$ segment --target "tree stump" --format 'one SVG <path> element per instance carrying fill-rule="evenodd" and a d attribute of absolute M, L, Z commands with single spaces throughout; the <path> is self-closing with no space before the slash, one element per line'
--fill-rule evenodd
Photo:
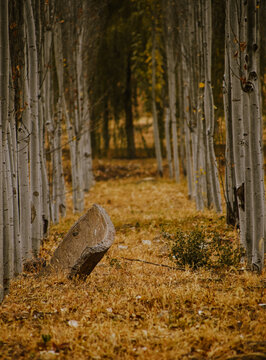
<path fill-rule="evenodd" d="M 105 210 L 97 204 L 94 204 L 85 215 L 84 215 L 74 224 L 58 247 L 55 251 L 51 259 L 49 268 L 58 271 L 63 271 L 68 277 L 72 278 L 76 276 L 80 278 L 86 278 L 92 271 L 108 250 L 114 241 L 115 231 L 113 224 Z"/>

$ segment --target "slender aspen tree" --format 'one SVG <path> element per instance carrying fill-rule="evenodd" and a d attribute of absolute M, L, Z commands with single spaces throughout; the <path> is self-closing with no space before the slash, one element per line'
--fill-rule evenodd
<path fill-rule="evenodd" d="M 14 238 L 13 215 L 13 210 L 12 189 L 11 174 L 10 159 L 8 145 L 8 137 L 6 132 L 3 156 L 4 160 L 3 161 L 4 169 L 5 167 L 3 182 L 3 199 L 4 221 L 4 225 L 3 229 L 4 235 L 4 249 L 3 253 L 4 259 L 4 293 L 8 292 L 10 282 L 14 275 Z"/>
<path fill-rule="evenodd" d="M 43 68 L 41 90 L 41 96 L 43 111 L 43 126 L 46 130 L 46 132 L 43 131 L 43 138 L 41 143 L 42 147 L 42 164 L 41 168 L 42 182 L 42 193 L 43 197 L 42 202 L 43 215 L 44 229 L 44 236 L 47 235 L 49 224 L 52 217 L 51 210 L 51 205 L 49 187 L 47 170 L 45 158 L 45 134 L 49 138 L 48 134 L 48 130 L 50 127 L 52 115 L 52 110 L 51 101 L 53 92 L 51 85 L 51 77 L 52 47 L 52 32 L 54 25 L 52 22 L 53 17 L 54 9 L 53 3 L 47 3 L 43 14 L 44 18 L 44 23 L 45 27 L 43 35 L 43 39 L 42 60 Z"/>
<path fill-rule="evenodd" d="M 166 0 L 166 48 L 167 64 L 168 86 L 168 91 L 170 111 L 170 115 L 172 127 L 173 151 L 173 159 L 175 179 L 178 182 L 180 179 L 179 161 L 178 150 L 177 131 L 176 108 L 176 73 L 175 68 L 174 45 L 174 31 L 173 4 L 172 0 Z"/>
<path fill-rule="evenodd" d="M 194 199 L 193 176 L 193 167 L 191 149 L 191 144 L 190 127 L 191 125 L 189 99 L 189 78 L 187 58 L 187 46 L 182 41 L 180 50 L 181 54 L 181 69 L 182 77 L 181 75 L 182 83 L 182 94 L 183 92 L 182 106 L 184 110 L 184 123 L 185 139 L 186 161 L 186 165 L 188 188 L 188 196 L 190 199 Z M 182 20 L 180 18 L 181 28 L 187 35 L 188 17 L 187 11 Z"/>
<path fill-rule="evenodd" d="M 253 211 L 253 238 L 252 261 L 253 269 L 261 272 L 264 264 L 264 176 L 263 165 L 262 136 L 260 100 L 259 76 L 258 61 L 259 46 L 258 31 L 258 15 L 259 7 L 256 0 L 248 0 L 247 5 L 247 60 L 248 77 L 245 86 L 245 90 L 248 94 L 249 100 L 249 119 L 250 121 L 249 126 L 250 132 L 249 139 L 251 156 L 252 196 L 252 204 L 251 204 Z"/>
<path fill-rule="evenodd" d="M 165 115 L 165 129 L 166 147 L 167 158 L 168 164 L 169 172 L 169 176 L 172 180 L 173 176 L 173 172 L 172 155 L 171 150 L 170 131 L 170 109 L 168 108 L 166 108 Z"/>
<path fill-rule="evenodd" d="M 81 158 L 82 148 L 82 130 L 81 117 L 82 105 L 81 72 L 80 67 L 82 63 L 81 45 L 82 38 L 79 27 L 81 19 L 77 14 L 77 4 L 69 2 L 68 12 L 72 10 L 75 14 L 75 22 L 74 33 L 72 24 L 68 21 L 65 28 L 67 40 L 65 44 L 58 39 L 58 51 L 62 51 L 62 53 L 68 62 L 68 70 L 71 75 L 66 81 L 67 84 L 72 91 L 63 97 L 63 106 L 67 130 L 69 141 L 71 161 L 72 188 L 73 196 L 73 204 L 74 212 L 81 212 L 84 208 L 84 182 Z M 63 70 L 64 64 L 60 61 L 59 63 Z M 79 78 L 79 90 L 77 83 L 77 75 Z M 68 13 L 66 16 L 71 17 L 73 13 Z M 60 31 L 57 36 L 62 36 Z M 67 45 L 63 49 L 63 45 Z"/>
<path fill-rule="evenodd" d="M 189 83 L 189 98 L 191 103 L 190 108 L 190 127 L 192 150 L 192 157 L 194 193 L 197 210 L 201 210 L 204 208 L 203 193 L 203 161 L 204 155 L 202 145 L 202 113 L 201 109 L 202 101 L 201 92 L 199 87 L 201 70 L 199 62 L 201 51 L 201 42 L 197 48 L 193 45 L 198 41 L 199 25 L 200 22 L 198 17 L 199 15 L 197 5 L 189 1 L 187 10 L 188 10 L 189 21 L 191 24 L 187 29 L 189 48 L 192 56 L 188 56 L 189 68 L 188 72 L 190 80 Z"/>
<path fill-rule="evenodd" d="M 65 187 L 63 170 L 62 159 L 61 137 L 62 129 L 63 101 L 64 92 L 63 85 L 63 56 L 59 42 L 61 39 L 59 32 L 61 33 L 61 26 L 60 22 L 55 24 L 53 41 L 54 45 L 54 52 L 57 78 L 58 92 L 57 98 L 55 101 L 55 110 L 54 117 L 51 128 L 52 146 L 53 170 L 53 220 L 57 224 L 59 220 L 59 213 L 61 216 L 65 216 L 66 205 L 65 204 Z"/>
<path fill-rule="evenodd" d="M 49 189 L 46 159 L 45 139 L 46 135 L 46 120 L 50 118 L 46 116 L 50 104 L 48 95 L 46 99 L 46 88 L 47 83 L 50 79 L 50 75 L 51 47 L 49 40 L 51 37 L 52 28 L 51 23 L 53 4 L 53 2 L 44 4 L 41 0 L 39 0 L 38 7 L 38 38 L 39 70 L 39 93 L 40 91 L 38 108 L 39 114 L 39 131 L 40 153 L 41 181 L 42 196 L 41 209 L 43 231 L 42 235 L 47 237 L 50 219 L 49 201 L 50 203 L 49 194 Z M 48 88 L 50 92 L 52 90 Z"/>
<path fill-rule="evenodd" d="M 217 212 L 221 212 L 221 198 L 217 164 L 214 149 L 214 110 L 213 95 L 211 85 L 211 48 L 212 34 L 211 11 L 211 0 L 204 0 L 203 7 L 203 37 L 204 45 L 203 43 L 204 59 L 205 80 L 204 93 L 204 113 L 206 122 L 207 142 L 207 157 L 209 165 L 210 176 L 212 196 L 213 203 L 215 208 Z"/>
<path fill-rule="evenodd" d="M 198 117 L 197 121 L 202 131 L 200 136 L 201 146 L 202 151 L 200 152 L 201 156 L 201 172 L 204 176 L 201 178 L 202 182 L 203 192 L 205 193 L 205 197 L 204 201 L 207 208 L 210 208 L 213 202 L 212 193 L 210 171 L 210 164 L 208 160 L 208 147 L 207 126 L 206 122 L 204 102 L 205 84 L 205 69 L 206 65 L 204 59 L 204 18 L 203 20 L 204 12 L 204 3 L 202 0 L 198 2 L 197 12 L 198 16 L 198 33 L 197 40 L 198 38 L 199 64 L 199 80 L 198 87 L 199 87 L 198 94 Z"/>
<path fill-rule="evenodd" d="M 233 145 L 233 155 L 234 159 L 233 168 L 236 181 L 235 196 L 238 205 L 240 234 L 241 243 L 246 250 L 248 268 L 261 272 L 263 267 L 264 256 L 264 183 L 261 114 L 258 61 L 259 46 L 258 27 L 258 20 L 259 4 L 254 0 L 245 2 L 227 1 L 226 26 L 228 30 L 229 56 L 225 55 L 226 72 L 225 77 L 225 84 L 228 84 L 226 95 L 231 94 L 231 107 L 229 102 L 230 96 L 224 96 L 225 103 L 227 126 L 227 138 Z M 232 177 L 227 176 L 229 186 L 233 184 Z M 232 115 L 232 137 L 230 133 L 230 119 Z M 228 166 L 227 174 L 233 171 Z"/>
<path fill-rule="evenodd" d="M 185 144 L 185 140 L 184 142 L 185 137 L 184 118 L 184 111 L 182 83 L 181 66 L 182 62 L 177 62 L 177 77 L 178 97 L 178 112 L 180 131 L 180 157 L 181 167 L 183 171 L 183 175 L 186 176 L 187 174 L 186 165 Z"/>
<path fill-rule="evenodd" d="M 28 61 L 26 41 L 23 45 L 24 64 L 21 68 L 21 75 L 19 80 L 19 84 L 22 90 L 21 103 L 20 105 L 23 110 L 21 117 L 17 123 L 18 142 L 17 146 L 18 150 L 18 186 L 20 209 L 19 208 L 20 226 L 20 230 L 22 241 L 22 262 L 32 259 L 32 248 L 31 225 L 31 208 L 30 185 L 29 181 L 30 177 L 29 170 L 29 148 L 31 128 L 30 99 L 28 81 L 28 72 L 29 70 L 27 66 Z M 22 28 L 22 33 L 24 38 L 26 39 L 25 25 L 23 23 Z M 24 16 L 26 15 L 24 10 Z"/>
<path fill-rule="evenodd" d="M 38 255 L 40 245 L 42 225 L 41 214 L 41 185 L 40 162 L 39 126 L 38 113 L 38 95 L 39 91 L 38 82 L 38 64 L 36 40 L 35 20 L 34 18 L 31 0 L 26 0 L 26 16 L 28 45 L 29 61 L 29 85 L 30 97 L 31 119 L 30 154 L 30 172 L 31 202 L 32 200 L 31 209 L 32 237 L 32 248 L 34 256 Z"/>
<path fill-rule="evenodd" d="M 194 25 L 193 36 L 190 40 L 190 45 L 193 49 L 193 44 L 198 42 L 199 44 L 198 48 L 194 49 L 193 54 L 193 59 L 191 67 L 194 85 L 194 100 L 193 98 L 194 105 L 193 112 L 195 117 L 194 124 L 195 122 L 193 138 L 195 138 L 194 143 L 195 143 L 193 148 L 194 154 L 195 188 L 195 197 L 197 210 L 203 210 L 204 206 L 204 200 L 206 204 L 206 172 L 205 161 L 206 153 L 204 152 L 203 135 L 203 115 L 204 113 L 202 103 L 203 105 L 203 91 L 204 91 L 200 85 L 203 83 L 204 79 L 202 79 L 203 72 L 202 65 L 202 34 L 200 26 L 201 23 L 199 17 L 199 4 L 192 3 L 194 4 L 190 4 L 193 16 L 193 21 Z"/>
<path fill-rule="evenodd" d="M 247 261 L 249 269 L 252 263 L 252 244 L 253 236 L 252 205 L 252 177 L 251 150 L 249 138 L 251 132 L 249 121 L 250 117 L 249 100 L 248 93 L 245 91 L 241 91 L 241 99 L 243 118 L 243 130 L 242 141 L 244 145 L 244 189 L 242 190 L 244 193 L 243 205 L 244 215 L 243 213 L 245 229 L 241 231 L 245 238 L 244 243 L 246 247 Z M 243 85 L 248 77 L 247 70 L 247 66 L 245 65 L 245 61 L 247 41 L 247 2 L 239 2 L 239 33 L 238 48 L 239 70 L 239 76 L 241 83 L 242 90 L 244 89 Z"/>
<path fill-rule="evenodd" d="M 22 253 L 21 242 L 19 214 L 18 183 L 18 165 L 17 152 L 18 154 L 17 145 L 16 126 L 14 112 L 15 114 L 14 103 L 14 91 L 12 79 L 10 72 L 9 103 L 9 122 L 8 143 L 8 150 L 10 161 L 10 166 L 11 184 L 12 188 L 10 194 L 12 203 L 13 211 L 13 226 L 14 248 L 14 275 L 18 275 L 22 270 Z"/>
<path fill-rule="evenodd" d="M 158 122 L 157 114 L 156 99 L 156 24 L 155 19 L 153 19 L 152 30 L 152 105 L 153 127 L 154 135 L 155 151 L 157 162 L 157 166 L 159 176 L 163 176 L 162 156 L 161 151 Z"/>
<path fill-rule="evenodd" d="M 9 81 L 9 33 L 8 0 L 1 0 L 0 23 L 0 302 L 3 298 L 4 294 L 5 280 L 6 272 L 5 272 L 7 260 L 5 257 L 5 250 L 8 246 L 9 238 L 6 238 L 4 229 L 6 225 L 5 223 L 4 206 L 5 195 L 3 191 L 6 185 L 6 170 L 4 164 L 4 151 L 6 144 L 6 133 L 8 122 L 8 103 L 9 91 L 8 87 Z"/>
<path fill-rule="evenodd" d="M 241 187 L 244 183 L 244 152 L 242 134 L 243 136 L 243 116 L 241 100 L 241 84 L 239 80 L 239 51 L 238 47 L 239 35 L 239 20 L 238 16 L 239 12 L 238 2 L 234 0 L 227 2 L 228 9 L 229 33 L 229 43 L 230 65 L 231 92 L 232 120 L 233 142 L 234 163 L 233 166 L 235 170 L 236 189 L 235 190 L 239 195 L 241 192 Z M 239 196 L 237 198 L 239 218 L 240 236 L 241 242 L 244 247 L 246 247 L 245 238 L 244 208 Z"/>
<path fill-rule="evenodd" d="M 77 79 L 79 110 L 79 128 L 80 144 L 79 142 L 80 150 L 80 157 L 81 169 L 83 185 L 83 191 L 89 191 L 93 183 L 92 164 L 91 144 L 90 133 L 90 113 L 88 93 L 88 83 L 87 85 L 88 72 L 85 60 L 84 54 L 85 50 L 84 46 L 86 39 L 91 35 L 86 32 L 86 23 L 90 21 L 87 16 L 88 9 L 86 7 L 86 2 L 82 0 L 81 4 L 82 10 L 82 14 L 78 26 L 78 35 L 77 58 L 77 65 L 76 69 L 77 73 Z"/>
<path fill-rule="evenodd" d="M 227 224 L 235 226 L 238 221 L 238 212 L 236 196 L 234 189 L 236 188 L 234 165 L 233 140 L 232 117 L 232 97 L 231 92 L 232 84 L 231 86 L 230 65 L 229 38 L 229 31 L 228 16 L 226 13 L 225 32 L 225 70 L 223 84 L 223 91 L 224 109 L 226 128 L 226 141 L 225 158 L 226 162 L 225 171 L 225 186 L 226 216 Z"/>
<path fill-rule="evenodd" d="M 83 108 L 84 108 L 83 115 L 83 145 L 82 152 L 83 150 L 82 156 L 84 182 L 84 191 L 88 192 L 94 184 L 94 180 L 92 164 L 92 158 L 91 135 L 91 124 L 90 111 L 88 95 L 87 90 L 86 81 L 84 78 L 84 100 L 83 98 L 84 103 Z"/>

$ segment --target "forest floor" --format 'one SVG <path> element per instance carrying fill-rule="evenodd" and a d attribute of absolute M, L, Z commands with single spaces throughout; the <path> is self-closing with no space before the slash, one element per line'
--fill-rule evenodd
<path fill-rule="evenodd" d="M 0 306 L 0 359 L 86 359 L 90 360 L 107 359 L 156 359 L 160 360 L 181 359 L 228 359 L 257 360 L 266 358 L 266 321 L 265 274 L 259 275 L 249 273 L 240 268 L 229 268 L 225 270 L 179 270 L 153 265 L 162 264 L 174 267 L 174 263 L 169 259 L 170 245 L 162 233 L 178 230 L 188 231 L 199 227 L 209 234 L 217 232 L 225 239 L 237 241 L 236 230 L 226 225 L 224 215 L 218 215 L 212 211 L 196 212 L 194 203 L 187 199 L 185 181 L 178 184 L 166 178 L 156 178 L 155 160 L 113 161 L 101 160 L 95 166 L 97 182 L 86 197 L 86 209 L 96 202 L 106 209 L 116 228 L 115 242 L 107 254 L 85 281 L 67 279 L 61 274 L 42 276 L 36 272 L 25 272 L 12 281 L 10 292 Z M 69 192 L 67 216 L 57 225 L 52 226 L 49 237 L 43 241 L 41 256 L 48 259 L 64 235 L 79 216 L 72 214 L 70 193 Z M 126 258 L 144 260 L 155 264 L 126 260 Z"/>

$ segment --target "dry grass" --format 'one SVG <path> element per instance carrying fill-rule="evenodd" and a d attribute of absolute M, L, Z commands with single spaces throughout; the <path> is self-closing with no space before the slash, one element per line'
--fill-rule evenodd
<path fill-rule="evenodd" d="M 10 293 L 0 307 L 0 359 L 161 359 L 266 359 L 265 305 L 266 301 L 264 293 L 265 277 L 238 271 L 234 269 L 222 272 L 202 270 L 197 272 L 172 270 L 143 263 L 125 261 L 123 257 L 142 259 L 161 264 L 173 265 L 168 256 L 168 246 L 161 234 L 162 227 L 169 230 L 177 227 L 183 230 L 201 227 L 209 231 L 217 231 L 229 238 L 236 238 L 236 233 L 225 225 L 224 217 L 209 211 L 197 213 L 193 204 L 187 200 L 185 182 L 178 185 L 171 181 L 158 179 L 143 181 L 140 176 L 98 182 L 86 198 L 86 208 L 97 202 L 107 210 L 116 228 L 116 240 L 109 252 L 85 282 L 68 280 L 59 274 L 43 277 L 37 274 L 24 273 L 12 282 Z M 67 217 L 58 225 L 52 227 L 50 237 L 45 241 L 41 255 L 48 258 L 64 234 L 77 217 L 72 215 L 69 207 Z M 145 169 L 145 161 L 134 161 L 135 167 Z M 147 161 L 150 174 L 155 167 L 153 162 Z M 129 166 L 128 162 L 122 162 L 119 166 Z M 143 244 L 142 240 L 150 240 L 150 244 Z"/>

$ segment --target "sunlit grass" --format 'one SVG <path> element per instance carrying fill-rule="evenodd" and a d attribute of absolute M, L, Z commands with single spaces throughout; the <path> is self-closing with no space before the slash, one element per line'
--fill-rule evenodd
<path fill-rule="evenodd" d="M 7 359 L 158 359 L 226 359 L 238 354 L 265 353 L 266 330 L 265 325 L 265 277 L 233 269 L 222 271 L 179 271 L 139 262 L 130 262 L 123 258 L 140 259 L 158 264 L 175 265 L 169 258 L 169 245 L 162 235 L 163 230 L 170 231 L 177 228 L 184 231 L 200 228 L 207 232 L 218 231 L 223 237 L 237 241 L 237 232 L 226 225 L 224 215 L 217 215 L 212 211 L 196 212 L 194 204 L 187 199 L 185 181 L 178 185 L 173 181 L 157 178 L 142 180 L 150 174 L 144 172 L 142 176 L 97 182 L 86 198 L 86 209 L 94 203 L 102 205 L 108 212 L 116 228 L 115 242 L 107 254 L 85 282 L 68 280 L 59 273 L 44 277 L 38 274 L 22 274 L 12 282 L 9 294 L 0 307 L 0 358 Z M 72 215 L 68 198 L 69 209 L 66 218 L 57 225 L 52 226 L 49 238 L 44 243 L 41 256 L 48 258 L 71 225 L 79 217 Z M 150 160 L 146 163 L 151 174 L 155 166 Z M 139 163 L 145 170 L 145 160 Z"/>

